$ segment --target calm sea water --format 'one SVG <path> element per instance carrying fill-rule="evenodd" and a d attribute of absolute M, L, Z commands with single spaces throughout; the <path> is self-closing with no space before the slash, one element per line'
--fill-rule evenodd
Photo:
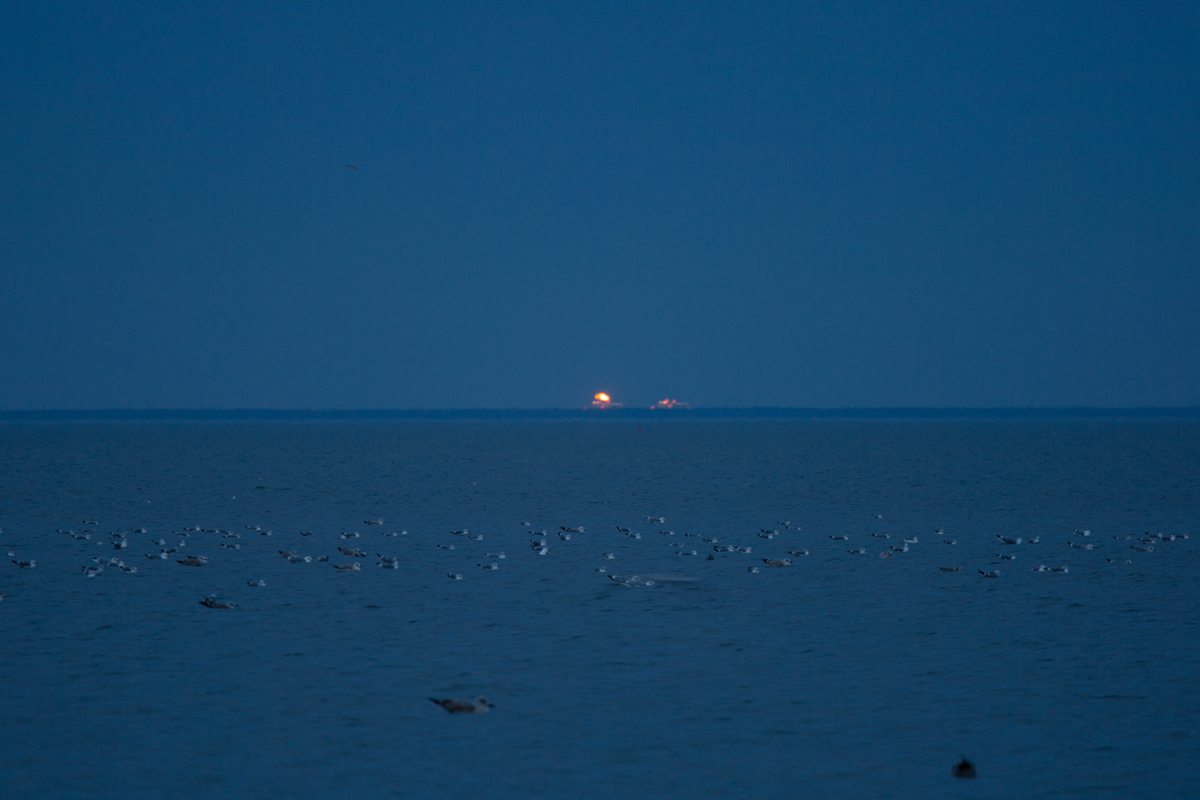
<path fill-rule="evenodd" d="M 37 566 L 0 568 L 1 796 L 8 797 L 654 797 L 1189 797 L 1200 760 L 1200 529 L 1200 422 L 968 422 L 877 422 L 588 423 L 230 424 L 0 424 L 0 545 Z M 449 715 L 426 698 L 481 696 L 496 705 L 488 715 Z M 630 588 L 615 585 L 607 574 L 691 578 Z M 96 558 L 119 558 L 139 571 L 83 575 Z M 951 779 L 950 768 L 964 754 L 978 765 L 977 780 Z M 1190 535 L 1140 553 L 1143 532 Z M 168 560 L 148 559 L 157 539 L 186 543 Z M 760 560 L 806 549 L 789 567 L 770 568 Z M 198 603 L 213 592 L 239 607 L 215 611 Z M 279 550 L 331 560 L 289 564 Z M 702 537 L 753 549 L 718 553 Z M 529 543 L 543 529 L 549 553 L 538 556 Z M 209 558 L 202 568 L 175 563 L 187 553 Z M 399 569 L 381 570 L 376 554 L 397 557 Z M 996 534 L 1041 541 L 1004 546 Z M 126 532 L 129 548 L 114 549 L 112 532 Z M 915 537 L 906 554 L 878 555 Z M 1039 565 L 1070 568 L 1066 574 L 1031 571 Z M 560 540 L 559 526 L 586 528 Z M 360 573 L 332 569 L 357 560 Z"/>

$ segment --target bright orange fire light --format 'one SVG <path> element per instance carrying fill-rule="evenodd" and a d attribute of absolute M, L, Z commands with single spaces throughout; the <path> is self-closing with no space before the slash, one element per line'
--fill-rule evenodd
<path fill-rule="evenodd" d="M 607 403 L 611 402 L 610 396 L 605 393 L 601 392 L 595 395 L 594 398 L 595 402 L 602 403 Z"/>

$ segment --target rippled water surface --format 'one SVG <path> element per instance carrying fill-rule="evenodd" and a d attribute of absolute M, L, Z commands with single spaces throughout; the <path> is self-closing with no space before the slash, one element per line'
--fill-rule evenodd
<path fill-rule="evenodd" d="M 1200 424 L 1193 422 L 802 422 L 628 423 L 0 424 L 0 544 L 35 568 L 0 568 L 1 796 L 8 797 L 1026 797 L 1191 797 L 1200 756 L 1200 580 Z M 488 715 L 449 715 L 426 698 L 481 696 L 496 705 Z M 596 568 L 615 574 L 695 579 L 620 587 Z M 977 780 L 951 779 L 950 767 L 964 754 L 976 762 Z M 1190 535 L 1140 552 L 1144 532 Z M 111 566 L 91 579 L 82 569 L 118 557 L 136 574 Z M 167 560 L 148 559 L 158 538 L 181 548 Z M 239 607 L 208 609 L 198 602 L 213 593 Z M 701 536 L 753 550 L 718 553 Z M 331 560 L 289 564 L 280 550 Z M 808 549 L 782 569 L 761 562 Z M 202 568 L 177 564 L 187 553 L 209 558 Z M 376 554 L 397 557 L 399 569 L 381 570 Z M 907 553 L 878 556 L 914 536 Z M 125 533 L 130 546 L 117 551 L 112 533 Z M 563 541 L 559 526 L 586 528 Z M 358 560 L 360 573 L 332 569 Z M 1004 546 L 996 534 L 1027 540 Z"/>

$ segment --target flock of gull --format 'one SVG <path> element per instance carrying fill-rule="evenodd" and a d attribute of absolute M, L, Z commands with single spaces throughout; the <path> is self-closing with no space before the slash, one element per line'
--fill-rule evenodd
<path fill-rule="evenodd" d="M 90 556 L 80 569 L 84 578 L 96 578 L 108 571 L 135 574 L 149 563 L 174 561 L 180 567 L 203 568 L 211 558 L 196 551 L 215 549 L 234 550 L 276 534 L 258 525 L 246 525 L 242 532 L 196 526 L 171 532 L 170 537 L 148 538 L 151 552 L 143 552 L 140 558 L 128 555 L 135 535 L 150 535 L 146 528 L 100 533 L 97 520 L 83 520 L 81 530 L 58 529 L 56 533 L 109 552 Z M 783 569 L 810 554 L 810 547 L 800 547 L 802 528 L 784 520 L 775 527 L 758 529 L 753 535 L 761 541 L 753 545 L 725 541 L 713 535 L 666 530 L 666 517 L 648 515 L 643 521 L 658 530 L 644 532 L 651 541 L 657 536 L 676 557 L 714 559 L 725 557 L 752 556 L 746 571 L 757 574 L 762 568 Z M 378 551 L 385 547 L 369 547 L 359 531 L 338 533 L 336 564 L 333 554 L 305 555 L 298 549 L 275 549 L 281 559 L 293 564 L 326 564 L 341 572 L 361 572 L 369 550 Z M 438 550 L 476 553 L 469 559 L 479 571 L 497 572 L 508 554 L 482 546 L 485 535 L 463 528 L 449 531 L 444 540 L 430 542 Z M 561 525 L 556 531 L 533 530 L 530 522 L 521 522 L 533 556 L 550 556 L 551 549 L 579 537 L 593 547 L 599 535 L 587 533 L 586 527 Z M 997 544 L 996 561 L 977 571 L 984 578 L 1000 578 L 1002 563 L 1016 561 L 1019 549 L 1047 550 L 1040 536 L 1025 537 L 994 534 Z M 1188 539 L 1188 534 L 1149 533 L 1111 537 L 1123 551 L 1128 546 L 1128 556 L 1105 557 L 1107 563 L 1131 563 L 1129 556 L 1151 552 L 1167 543 Z M 897 542 L 890 533 L 876 532 L 868 534 L 880 549 L 876 558 L 887 559 L 905 555 L 922 543 L 918 535 L 900 536 Z M 604 564 L 593 568 L 615 585 L 629 588 L 654 586 L 692 578 L 611 574 Z M 1074 551 L 1096 551 L 1102 548 L 1090 530 L 1075 529 L 1065 543 Z M 828 539 L 846 545 L 848 555 L 869 556 L 868 547 L 852 545 L 850 534 L 829 534 Z M 375 567 L 387 570 L 400 569 L 401 559 L 375 551 Z M 238 603 L 211 595 L 199 602 L 211 609 L 235 609 Z M 10 561 L 20 569 L 35 569 L 37 561 L 9 550 Z M 616 534 L 637 542 L 644 534 L 627 525 L 616 525 Z M 379 530 L 376 541 L 408 536 L 408 530 Z M 1069 573 L 1068 565 L 1031 567 L 1033 572 Z M 932 532 L 943 547 L 958 545 L 940 528 Z M 600 561 L 615 561 L 617 554 L 597 548 Z M 383 529 L 384 519 L 363 520 L 366 526 Z M 248 587 L 265 587 L 265 579 L 247 579 Z M 962 572 L 962 565 L 940 566 L 945 573 Z M 464 580 L 464 573 L 451 571 L 446 576 L 452 580 Z M 300 531 L 301 539 L 311 543 L 312 531 Z M 756 546 L 773 552 L 766 554 L 755 552 Z M 786 545 L 770 544 L 781 537 Z"/>
<path fill-rule="evenodd" d="M 107 573 L 138 574 L 152 565 L 174 562 L 177 568 L 206 568 L 211 558 L 200 551 L 255 549 L 269 546 L 288 564 L 323 564 L 344 574 L 361 572 L 369 551 L 374 552 L 374 566 L 388 571 L 401 568 L 401 558 L 377 551 L 388 549 L 383 543 L 406 541 L 410 547 L 426 537 L 408 537 L 408 530 L 384 530 L 384 519 L 368 519 L 363 524 L 379 530 L 371 537 L 342 530 L 335 541 L 336 554 L 304 555 L 299 548 L 282 550 L 277 544 L 287 538 L 259 525 L 247 525 L 240 531 L 192 526 L 155 538 L 146 527 L 101 533 L 98 520 L 83 520 L 81 529 L 58 529 L 57 534 L 78 541 L 85 551 L 92 551 L 79 571 L 84 579 L 95 579 Z M 752 544 L 726 541 L 714 535 L 687 532 L 677 535 L 663 516 L 646 516 L 639 532 L 631 525 L 617 525 L 606 534 L 637 542 L 654 542 L 676 558 L 712 560 L 747 558 L 746 572 L 759 573 L 761 569 L 786 569 L 810 554 L 810 547 L 799 546 L 809 534 L 787 520 L 756 530 Z M 1108 563 L 1132 563 L 1131 558 L 1188 538 L 1187 534 L 1148 533 L 1112 536 L 1114 550 L 1086 529 L 1075 529 L 1064 544 L 1073 552 L 1097 552 Z M 596 541 L 605 537 L 580 525 L 560 525 L 556 531 L 534 530 L 530 522 L 519 523 L 533 557 L 546 557 L 558 546 L 594 547 L 599 561 L 610 562 L 619 557 Z M 425 544 L 466 559 L 482 572 L 497 572 L 508 554 L 483 544 L 485 536 L 461 527 Z M 892 533 L 870 532 L 879 559 L 899 558 L 931 543 L 947 555 L 958 542 L 938 528 L 924 545 L 918 535 L 892 537 Z M 1042 543 L 1040 536 L 1025 537 L 996 534 L 995 560 L 976 570 L 983 578 L 1000 578 L 1000 565 L 1017 561 L 1019 551 L 1029 550 L 1043 554 L 1054 544 Z M 696 579 L 677 575 L 613 575 L 603 563 L 593 569 L 616 587 L 643 588 Z M 450 714 L 482 714 L 494 706 L 483 697 L 469 700 L 429 698 Z M 868 546 L 856 546 L 850 534 L 827 535 L 851 556 L 870 556 Z M 237 609 L 235 601 L 212 594 L 199 601 L 206 609 Z M 20 569 L 35 569 L 38 560 L 9 550 L 10 562 Z M 1032 572 L 1066 574 L 1070 568 L 1039 563 Z M 316 544 L 313 531 L 300 531 L 300 546 Z M 251 589 L 267 586 L 263 578 L 251 578 L 245 581 Z M 962 573 L 960 564 L 938 567 L 942 573 Z M 449 580 L 465 580 L 462 571 L 446 573 Z"/>

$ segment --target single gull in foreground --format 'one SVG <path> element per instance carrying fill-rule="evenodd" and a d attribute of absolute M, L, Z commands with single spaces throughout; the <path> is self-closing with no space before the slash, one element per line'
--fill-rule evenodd
<path fill-rule="evenodd" d="M 452 714 L 466 713 L 479 714 L 485 713 L 495 706 L 483 697 L 478 697 L 473 701 L 469 700 L 439 699 L 430 697 L 429 700 Z"/>

